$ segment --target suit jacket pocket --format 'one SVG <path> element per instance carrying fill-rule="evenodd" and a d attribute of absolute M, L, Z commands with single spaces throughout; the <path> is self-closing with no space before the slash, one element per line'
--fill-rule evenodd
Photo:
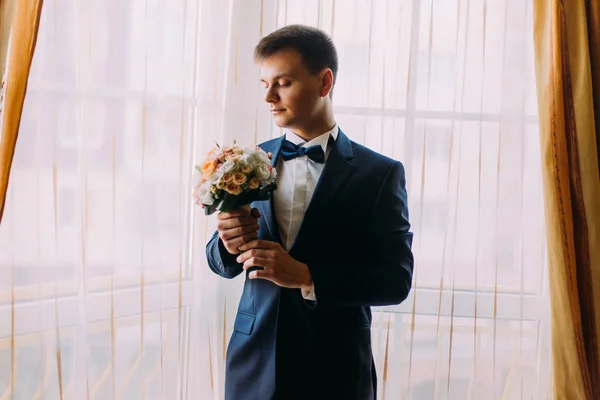
<path fill-rule="evenodd" d="M 234 326 L 234 331 L 242 333 L 246 335 L 250 335 L 252 331 L 256 316 L 240 311 L 239 309 L 235 319 Z"/>

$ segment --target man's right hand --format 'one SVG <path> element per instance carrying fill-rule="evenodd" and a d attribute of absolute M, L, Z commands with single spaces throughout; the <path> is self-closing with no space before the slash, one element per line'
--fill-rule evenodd
<path fill-rule="evenodd" d="M 255 208 L 243 207 L 227 212 L 220 212 L 217 216 L 217 228 L 219 236 L 222 241 L 225 248 L 230 254 L 235 255 L 240 254 L 238 247 L 252 240 L 257 239 L 259 226 L 257 218 L 260 218 L 260 212 Z"/>

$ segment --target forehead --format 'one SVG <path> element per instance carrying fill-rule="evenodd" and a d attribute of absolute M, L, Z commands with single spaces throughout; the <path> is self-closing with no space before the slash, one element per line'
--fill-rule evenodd
<path fill-rule="evenodd" d="M 308 74 L 308 71 L 302 62 L 302 58 L 299 52 L 293 49 L 285 49 L 277 52 L 271 56 L 263 60 L 259 63 L 261 76 L 263 80 L 273 79 L 279 76 L 284 75 L 293 76 L 297 77 Z"/>

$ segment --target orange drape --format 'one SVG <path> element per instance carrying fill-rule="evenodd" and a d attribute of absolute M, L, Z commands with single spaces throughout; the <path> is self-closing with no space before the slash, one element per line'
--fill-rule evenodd
<path fill-rule="evenodd" d="M 2 26 L 0 30 L 0 52 L 4 43 L 10 42 L 7 56 L 0 57 L 0 61 L 8 60 L 2 86 L 2 90 L 4 97 L 4 107 L 0 110 L 2 121 L 2 129 L 0 145 L 0 222 L 4 209 L 11 166 L 17 138 L 27 86 L 28 78 L 36 42 L 43 0 L 3 0 L 0 7 Z M 12 16 L 9 10 L 13 10 Z M 5 35 L 10 34 L 9 39 Z M 5 69 L 3 64 L 1 70 Z M 5 26 L 9 23 L 10 27 Z"/>
<path fill-rule="evenodd" d="M 543 178 L 549 258 L 549 275 L 552 321 L 553 383 L 555 399 L 584 400 L 600 399 L 600 356 L 598 340 L 600 329 L 600 172 L 598 162 L 600 132 L 598 131 L 600 115 L 600 0 L 534 0 L 534 27 Z"/>

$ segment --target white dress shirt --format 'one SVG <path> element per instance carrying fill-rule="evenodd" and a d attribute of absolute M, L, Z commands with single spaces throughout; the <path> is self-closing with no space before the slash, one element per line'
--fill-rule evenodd
<path fill-rule="evenodd" d="M 282 243 L 286 250 L 290 250 L 295 240 L 306 211 L 314 193 L 317 184 L 326 163 L 318 163 L 305 156 L 300 156 L 285 162 L 281 156 L 277 163 L 277 189 L 274 193 L 273 197 L 275 214 Z M 286 140 L 303 147 L 308 147 L 316 145 L 321 145 L 324 151 L 326 162 L 332 147 L 328 145 L 330 135 L 336 140 L 340 129 L 336 124 L 333 129 L 307 142 L 289 130 L 285 132 Z M 302 296 L 309 300 L 316 300 L 314 289 L 310 291 L 302 290 Z"/>

